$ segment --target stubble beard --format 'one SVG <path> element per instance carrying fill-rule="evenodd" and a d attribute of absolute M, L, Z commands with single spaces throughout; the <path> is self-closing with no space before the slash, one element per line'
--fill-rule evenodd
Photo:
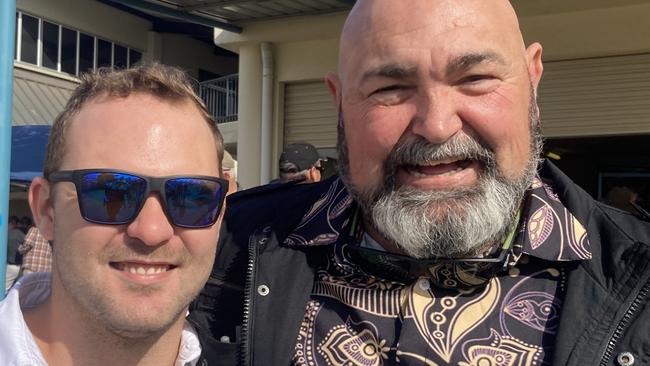
<path fill-rule="evenodd" d="M 527 190 L 536 174 L 543 146 L 539 114 L 535 96 L 532 92 L 529 109 L 530 143 L 528 163 L 519 177 L 515 179 L 507 179 L 499 170 L 494 152 L 478 141 L 464 134 L 460 134 L 440 145 L 432 144 L 421 138 L 398 141 L 383 167 L 384 177 L 377 186 L 361 189 L 353 185 L 350 174 L 347 143 L 345 138 L 341 111 L 339 118 L 338 134 L 339 172 L 342 180 L 355 200 L 360 206 L 368 223 L 385 239 L 408 255 L 415 258 L 457 257 L 472 256 L 504 240 Z M 407 186 L 398 186 L 396 179 L 398 168 L 404 164 L 418 165 L 424 162 L 459 156 L 475 160 L 481 164 L 477 185 L 470 187 L 455 188 L 447 190 L 425 191 Z"/>
<path fill-rule="evenodd" d="M 117 297 L 129 295 L 101 288 L 102 285 L 78 276 L 82 269 L 75 270 L 75 261 L 61 257 L 71 257 L 74 253 L 55 253 L 53 245 L 53 271 L 65 292 L 63 296 L 69 296 L 74 308 L 81 320 L 85 321 L 89 329 L 96 329 L 94 336 L 111 335 L 105 340 L 133 348 L 148 344 L 160 337 L 182 318 L 189 304 L 198 293 L 202 287 L 197 284 L 195 289 L 183 289 L 182 293 L 172 294 L 175 300 L 168 304 L 162 312 L 147 308 L 148 301 L 143 301 L 137 308 L 125 309 Z M 130 284 L 126 290 L 131 293 L 137 293 L 144 297 L 162 291 L 161 286 Z M 132 250 L 123 249 L 122 252 L 103 253 L 99 262 L 107 262 L 107 257 L 128 257 Z M 189 260 L 188 254 L 184 254 L 182 262 Z M 157 254 L 163 257 L 172 255 L 165 255 Z M 208 272 L 205 276 L 207 281 Z"/>

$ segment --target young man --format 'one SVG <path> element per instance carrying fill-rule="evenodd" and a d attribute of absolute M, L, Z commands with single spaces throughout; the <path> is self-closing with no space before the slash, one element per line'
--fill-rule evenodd
<path fill-rule="evenodd" d="M 245 364 L 300 365 L 633 365 L 650 363 L 650 223 L 596 202 L 548 162 L 539 165 L 541 142 L 537 90 L 542 75 L 541 46 L 536 42 L 525 48 L 514 10 L 507 0 L 357 0 L 342 31 L 338 72 L 325 78 L 339 109 L 339 149 L 340 177 L 309 185 L 263 187 L 231 196 L 216 268 L 197 307 L 213 313 L 211 329 L 239 334 Z M 229 305 L 238 298 L 246 304 L 242 309 Z"/>
<path fill-rule="evenodd" d="M 102 70 L 84 77 L 62 113 L 55 120 L 49 140 L 43 177 L 32 181 L 29 197 L 34 219 L 43 236 L 52 243 L 52 272 L 31 274 L 23 277 L 0 305 L 0 365 L 196 365 L 202 352 L 196 329 L 185 320 L 189 304 L 208 278 L 213 262 L 227 184 L 221 177 L 222 139 L 216 124 L 192 89 L 190 79 L 178 69 L 156 63 L 120 71 Z M 229 363 L 225 350 L 222 361 Z"/>

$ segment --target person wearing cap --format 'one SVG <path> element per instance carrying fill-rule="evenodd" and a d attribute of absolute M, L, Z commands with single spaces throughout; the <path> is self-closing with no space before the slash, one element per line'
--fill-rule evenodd
<path fill-rule="evenodd" d="M 214 338 L 231 331 L 240 344 L 243 365 L 456 365 L 467 366 L 490 365 L 650 365 L 650 222 L 596 201 L 549 161 L 540 159 L 543 142 L 537 92 L 542 76 L 542 47 L 538 42 L 525 46 L 514 9 L 509 0 L 357 0 L 342 29 L 337 72 L 325 76 L 338 113 L 338 141 L 339 175 L 314 184 L 266 186 L 231 196 L 212 280 L 202 293 Z"/>
<path fill-rule="evenodd" d="M 279 161 L 279 180 L 284 183 L 289 182 L 312 183 L 321 181 L 321 168 L 319 155 L 315 147 L 308 143 L 293 143 L 286 146 L 281 155 Z"/>

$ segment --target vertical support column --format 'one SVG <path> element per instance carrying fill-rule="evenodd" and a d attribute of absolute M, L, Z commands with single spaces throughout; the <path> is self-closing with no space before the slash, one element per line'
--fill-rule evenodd
<path fill-rule="evenodd" d="M 147 51 L 145 55 L 144 54 L 144 59 L 148 61 L 162 61 L 163 55 L 163 49 L 162 34 L 152 31 L 148 31 L 147 34 Z"/>
<path fill-rule="evenodd" d="M 7 223 L 9 207 L 9 181 L 11 154 L 11 142 L 13 75 L 13 61 L 15 38 L 15 19 L 16 9 L 15 0 L 2 0 L 0 4 L 0 49 L 0 84 L 0 284 L 1 288 L 0 299 L 5 297 L 7 240 Z"/>
<path fill-rule="evenodd" d="M 238 165 L 238 180 L 243 188 L 250 188 L 260 184 L 260 173 L 261 165 L 260 159 L 261 149 L 260 145 L 261 133 L 262 93 L 262 67 L 260 47 L 258 43 L 242 45 L 239 49 L 239 86 L 237 155 Z"/>
<path fill-rule="evenodd" d="M 274 62 L 272 46 L 269 42 L 261 42 L 262 71 L 262 93 L 261 128 L 261 140 L 260 144 L 261 148 L 260 163 L 261 161 L 260 178 L 261 184 L 268 184 L 270 181 L 272 166 L 271 152 L 272 138 L 273 110 L 274 71 Z"/>

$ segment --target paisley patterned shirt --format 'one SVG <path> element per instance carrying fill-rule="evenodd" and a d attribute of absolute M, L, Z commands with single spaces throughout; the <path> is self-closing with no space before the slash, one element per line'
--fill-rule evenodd
<path fill-rule="evenodd" d="M 421 277 L 411 283 L 391 282 L 357 272 L 340 263 L 333 248 L 326 266 L 318 270 L 297 341 L 292 364 L 297 365 L 447 365 L 475 366 L 504 365 L 550 365 L 553 351 L 552 347 L 564 298 L 566 271 L 574 262 L 591 258 L 589 242 L 584 228 L 564 206 L 549 186 L 536 177 L 529 191 L 530 198 L 514 243 L 520 250 L 513 267 L 490 280 L 486 286 L 467 289 L 435 289 L 427 277 Z M 343 231 L 351 217 L 352 200 L 340 180 L 334 183 L 323 197 L 316 202 L 284 244 L 294 246 L 338 245 Z"/>

